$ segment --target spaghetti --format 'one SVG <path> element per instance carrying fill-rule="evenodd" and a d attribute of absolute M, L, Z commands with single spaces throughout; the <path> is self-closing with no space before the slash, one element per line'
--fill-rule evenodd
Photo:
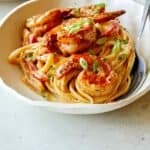
<path fill-rule="evenodd" d="M 23 81 L 38 93 L 52 101 L 68 103 L 106 103 L 111 102 L 128 91 L 131 81 L 131 72 L 135 58 L 134 46 L 133 42 L 125 28 L 121 26 L 117 17 L 125 13 L 125 11 L 123 10 L 112 12 L 105 12 L 105 4 L 99 4 L 95 5 L 79 8 L 54 9 L 40 15 L 34 16 L 28 19 L 27 20 L 23 32 L 23 37 L 22 46 L 14 51 L 9 56 L 9 62 L 15 64 L 20 65 L 24 73 Z"/>

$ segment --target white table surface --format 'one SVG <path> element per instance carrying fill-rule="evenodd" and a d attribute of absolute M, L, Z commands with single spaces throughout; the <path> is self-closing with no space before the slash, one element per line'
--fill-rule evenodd
<path fill-rule="evenodd" d="M 67 115 L 54 113 L 43 110 L 33 107 L 28 104 L 24 103 L 18 99 L 9 95 L 4 89 L 0 88 L 0 150 L 66 150 L 146 150 L 150 149 L 150 92 L 146 95 L 136 102 L 126 107 L 116 111 L 99 115 L 82 116 L 72 115 Z M 15 2 L 9 3 L 3 2 L 5 3 L 0 2 L 0 19 L 10 10 L 19 3 Z"/>

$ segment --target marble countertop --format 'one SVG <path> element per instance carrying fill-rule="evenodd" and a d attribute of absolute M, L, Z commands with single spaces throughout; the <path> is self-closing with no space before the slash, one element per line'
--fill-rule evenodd
<path fill-rule="evenodd" d="M 99 115 L 90 115 L 86 116 L 78 115 L 67 115 L 54 113 L 37 108 L 29 105 L 10 95 L 0 87 L 0 150 L 66 150 L 121 150 L 147 150 L 150 144 L 150 102 L 149 104 L 150 96 L 150 92 L 134 103 L 128 106 L 116 111 Z M 0 19 L 10 10 L 14 7 L 21 2 L 11 2 L 13 3 L 0 2 Z"/>

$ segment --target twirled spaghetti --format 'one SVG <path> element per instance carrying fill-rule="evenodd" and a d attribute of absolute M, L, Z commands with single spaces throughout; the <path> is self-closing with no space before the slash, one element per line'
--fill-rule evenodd
<path fill-rule="evenodd" d="M 12 52 L 9 56 L 9 62 L 11 63 L 20 65 L 24 73 L 23 81 L 37 92 L 45 97 L 49 100 L 53 101 L 69 103 L 107 103 L 114 100 L 128 91 L 131 81 L 131 75 L 130 75 L 135 59 L 135 55 L 133 42 L 125 28 L 120 25 L 119 20 L 115 18 L 126 12 L 123 10 L 112 12 L 105 12 L 105 4 L 98 4 L 80 8 L 54 9 L 49 11 L 41 15 L 34 16 L 28 19 L 27 19 L 23 33 L 23 46 Z"/>

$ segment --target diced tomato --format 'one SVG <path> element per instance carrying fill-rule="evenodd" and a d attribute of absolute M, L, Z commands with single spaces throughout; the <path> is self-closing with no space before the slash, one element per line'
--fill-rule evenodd
<path fill-rule="evenodd" d="M 33 71 L 32 74 L 35 78 L 42 82 L 44 82 L 48 80 L 48 78 L 44 73 L 37 71 Z"/>
<path fill-rule="evenodd" d="M 50 35 L 52 34 L 49 35 L 48 33 L 45 37 L 44 42 L 44 43 L 46 47 L 49 52 L 56 52 L 57 47 L 56 42 L 57 44 L 57 35 L 55 34 Z"/>
<path fill-rule="evenodd" d="M 93 49 L 93 51 L 96 53 L 94 54 L 98 54 L 100 51 L 100 50 L 99 46 L 95 46 Z"/>
<path fill-rule="evenodd" d="M 33 43 L 37 42 L 37 38 L 34 34 L 30 34 L 29 37 L 29 42 L 30 44 Z"/>
<path fill-rule="evenodd" d="M 37 70 L 36 65 L 35 67 L 34 63 L 30 62 L 26 62 L 26 63 L 31 74 L 37 79 L 42 82 L 44 82 L 48 80 L 48 77 L 43 73 Z"/>

